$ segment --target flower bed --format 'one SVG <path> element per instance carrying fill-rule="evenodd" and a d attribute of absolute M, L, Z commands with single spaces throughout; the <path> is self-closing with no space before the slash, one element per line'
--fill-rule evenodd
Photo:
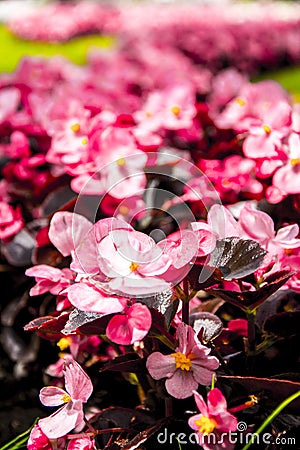
<path fill-rule="evenodd" d="M 23 58 L 15 72 L 0 76 L 1 185 L 0 197 L 1 276 L 10 293 L 4 297 L 2 342 L 18 380 L 29 378 L 36 397 L 33 403 L 41 418 L 31 431 L 28 449 L 164 448 L 247 449 L 247 441 L 259 428 L 259 448 L 296 444 L 299 406 L 299 329 L 300 253 L 299 221 L 300 211 L 300 108 L 296 100 L 275 81 L 250 82 L 247 75 L 232 67 L 220 71 L 221 66 L 195 64 L 196 58 L 175 40 L 179 9 L 170 19 L 169 29 L 163 12 L 159 21 L 169 33 L 158 45 L 161 34 L 147 27 L 140 41 L 135 39 L 137 27 L 123 32 L 121 44 L 110 50 L 90 52 L 88 65 L 79 67 L 62 58 Z M 43 406 L 61 406 L 54 414 L 39 406 L 38 395 Z M 183 20 L 182 30 L 189 34 L 190 8 L 188 21 Z M 253 59 L 247 70 L 260 65 Z"/>

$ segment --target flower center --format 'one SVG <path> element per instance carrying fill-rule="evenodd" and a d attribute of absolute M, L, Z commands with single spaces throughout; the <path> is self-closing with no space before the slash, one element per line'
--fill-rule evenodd
<path fill-rule="evenodd" d="M 118 166 L 122 167 L 123 166 L 127 163 L 126 162 L 125 158 L 118 158 L 116 162 Z"/>
<path fill-rule="evenodd" d="M 131 263 L 129 267 L 132 272 L 134 272 L 138 269 L 139 265 L 139 264 L 132 262 Z"/>
<path fill-rule="evenodd" d="M 173 356 L 175 360 L 176 368 L 179 369 L 183 370 L 190 371 L 192 365 L 191 360 L 191 359 L 182 353 L 181 352 L 177 352 L 170 355 Z"/>
<path fill-rule="evenodd" d="M 207 435 L 213 432 L 217 425 L 217 422 L 213 419 L 206 416 L 202 416 L 200 419 L 196 420 L 195 421 L 195 425 L 199 427 L 199 432 L 204 433 L 202 434 Z"/>
<path fill-rule="evenodd" d="M 83 146 L 84 145 L 87 145 L 88 141 L 88 139 L 87 138 L 83 138 L 81 142 Z"/>
<path fill-rule="evenodd" d="M 246 105 L 245 99 L 244 101 L 242 98 L 237 98 L 236 101 L 237 104 L 242 107 Z"/>
<path fill-rule="evenodd" d="M 181 110 L 181 108 L 180 107 L 175 105 L 176 106 L 172 106 L 171 108 L 171 112 L 176 116 L 178 116 L 180 114 Z"/>
<path fill-rule="evenodd" d="M 57 345 L 61 351 L 63 351 L 70 347 L 71 341 L 71 339 L 67 337 L 63 338 L 61 338 L 57 343 Z"/>
<path fill-rule="evenodd" d="M 270 134 L 272 130 L 271 129 L 268 125 L 264 124 L 262 127 L 266 134 L 268 135 Z"/>
<path fill-rule="evenodd" d="M 291 165 L 294 167 L 300 164 L 300 158 L 294 158 L 290 160 Z"/>
<path fill-rule="evenodd" d="M 71 401 L 72 400 L 70 396 L 68 394 L 64 394 L 61 399 L 64 403 L 67 403 Z"/>
<path fill-rule="evenodd" d="M 76 123 L 72 125 L 71 124 L 70 128 L 74 133 L 78 133 L 80 130 L 80 124 L 78 123 Z"/>
<path fill-rule="evenodd" d="M 127 215 L 130 211 L 129 207 L 128 207 L 124 205 L 120 206 L 119 210 L 120 214 L 125 215 Z"/>

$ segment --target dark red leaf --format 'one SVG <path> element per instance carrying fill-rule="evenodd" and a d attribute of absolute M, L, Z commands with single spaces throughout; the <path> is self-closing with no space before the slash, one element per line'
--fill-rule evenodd
<path fill-rule="evenodd" d="M 286 283 L 286 281 L 294 274 L 288 270 L 284 270 L 275 273 L 270 276 L 265 278 L 265 285 L 258 289 L 254 291 L 246 291 L 240 292 L 234 291 L 230 291 L 218 289 L 208 290 L 207 292 L 228 302 L 236 306 L 245 311 L 248 309 L 255 309 L 260 305 L 275 292 Z"/>
<path fill-rule="evenodd" d="M 62 331 L 64 327 L 67 322 L 70 312 L 63 312 L 62 314 L 56 317 L 54 316 L 45 316 L 37 318 L 28 323 L 24 328 L 25 331 L 33 331 L 37 332 L 40 336 L 49 340 L 58 340 L 63 336 Z"/>

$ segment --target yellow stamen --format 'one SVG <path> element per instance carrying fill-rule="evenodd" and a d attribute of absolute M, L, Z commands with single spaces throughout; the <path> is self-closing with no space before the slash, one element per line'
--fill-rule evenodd
<path fill-rule="evenodd" d="M 195 421 L 195 425 L 199 427 L 199 432 L 204 433 L 202 434 L 207 435 L 213 432 L 217 425 L 217 422 L 213 419 L 206 416 L 202 416 L 200 419 L 196 420 Z"/>
<path fill-rule="evenodd" d="M 291 248 L 287 249 L 289 248 L 285 248 L 284 251 L 284 253 L 288 256 L 290 256 L 294 254 L 294 250 Z"/>
<path fill-rule="evenodd" d="M 80 130 L 80 124 L 78 123 L 76 123 L 72 125 L 71 124 L 70 128 L 74 133 L 78 133 Z"/>
<path fill-rule="evenodd" d="M 131 263 L 129 267 L 132 272 L 134 272 L 138 269 L 139 265 L 139 264 L 132 262 Z"/>
<path fill-rule="evenodd" d="M 88 141 L 88 139 L 87 138 L 83 138 L 81 142 L 83 146 L 84 145 L 87 145 Z"/>
<path fill-rule="evenodd" d="M 127 215 L 128 214 L 130 210 L 129 207 L 128 207 L 124 205 L 123 205 L 121 206 L 120 206 L 119 210 L 120 214 L 125 215 Z"/>
<path fill-rule="evenodd" d="M 123 166 L 127 163 L 126 162 L 125 158 L 119 158 L 116 162 L 118 166 L 122 167 Z"/>
<path fill-rule="evenodd" d="M 223 179 L 221 183 L 224 187 L 227 187 L 231 185 L 231 182 L 227 179 Z"/>
<path fill-rule="evenodd" d="M 177 352 L 170 355 L 173 356 L 175 360 L 176 368 L 179 369 L 183 370 L 190 371 L 190 370 L 192 366 L 191 359 L 182 353 L 181 352 Z"/>
<path fill-rule="evenodd" d="M 152 113 L 148 111 L 145 113 L 145 114 L 147 118 L 148 118 L 152 117 Z"/>
<path fill-rule="evenodd" d="M 300 158 L 292 158 L 290 162 L 293 167 L 294 167 L 300 164 Z"/>
<path fill-rule="evenodd" d="M 180 114 L 181 110 L 181 108 L 180 107 L 175 105 L 176 106 L 171 107 L 171 112 L 176 116 L 178 116 Z"/>
<path fill-rule="evenodd" d="M 237 98 L 236 101 L 237 104 L 242 107 L 246 105 L 246 101 L 245 100 L 241 98 Z"/>
<path fill-rule="evenodd" d="M 63 351 L 70 347 L 71 341 L 71 339 L 67 337 L 63 337 L 65 338 L 61 338 L 57 343 L 57 345 L 61 351 Z"/>
<path fill-rule="evenodd" d="M 64 403 L 67 403 L 71 401 L 72 400 L 70 396 L 68 394 L 64 394 L 61 399 Z"/>
<path fill-rule="evenodd" d="M 269 135 L 270 134 L 272 130 L 271 129 L 268 125 L 263 125 L 262 127 L 266 134 Z"/>

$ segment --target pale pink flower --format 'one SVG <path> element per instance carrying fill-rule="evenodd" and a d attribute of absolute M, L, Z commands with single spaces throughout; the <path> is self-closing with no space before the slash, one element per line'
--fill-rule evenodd
<path fill-rule="evenodd" d="M 213 450 L 232 449 L 234 445 L 230 442 L 229 433 L 236 431 L 238 422 L 235 416 L 228 412 L 227 407 L 227 403 L 222 393 L 218 388 L 215 388 L 210 390 L 207 396 L 207 403 L 205 403 L 204 399 L 198 392 L 194 391 L 194 398 L 200 413 L 191 417 L 188 421 L 189 426 L 197 433 L 198 443 L 202 446 L 204 450 Z M 211 434 L 215 434 L 215 439 L 212 439 Z"/>
<path fill-rule="evenodd" d="M 37 284 L 31 289 L 29 293 L 31 296 L 40 295 L 46 292 L 49 292 L 55 295 L 57 295 L 72 283 L 74 279 L 73 273 L 70 269 L 66 268 L 61 269 L 44 264 L 40 264 L 32 267 L 26 270 L 25 275 L 35 277 L 36 282 Z"/>
<path fill-rule="evenodd" d="M 211 383 L 214 372 L 219 366 L 219 362 L 217 358 L 213 356 L 209 356 L 210 349 L 201 344 L 197 338 L 192 327 L 182 323 L 177 327 L 176 336 L 178 340 L 178 346 L 173 354 L 165 355 L 159 352 L 154 352 L 148 357 L 146 365 L 151 376 L 156 380 L 163 378 L 167 378 L 165 384 L 167 392 L 172 396 L 176 398 L 181 399 L 191 396 L 199 384 L 207 386 Z"/>
<path fill-rule="evenodd" d="M 39 420 L 38 424 L 44 434 L 50 439 L 55 439 L 64 436 L 76 427 L 82 427 L 84 415 L 83 410 L 83 403 L 86 403 L 93 390 L 93 386 L 89 377 L 75 360 L 69 359 L 65 362 L 64 374 L 66 391 L 57 387 L 51 386 L 43 388 L 40 392 L 40 401 L 46 406 L 57 406 L 64 405 L 50 416 Z"/>
<path fill-rule="evenodd" d="M 300 247 L 300 241 L 297 237 L 299 233 L 299 226 L 296 224 L 289 225 L 281 228 L 275 233 L 274 223 L 271 217 L 265 212 L 253 209 L 250 204 L 247 203 L 241 211 L 239 219 L 239 224 L 241 228 L 241 236 L 244 232 L 245 237 L 258 241 L 268 252 L 270 256 L 282 256 L 284 253 L 284 249 L 291 249 Z"/>
<path fill-rule="evenodd" d="M 99 267 L 102 273 L 111 279 L 108 283 L 111 289 L 121 293 L 138 295 L 156 292 L 168 289 L 169 285 L 160 278 L 168 269 L 171 265 L 173 261 L 170 255 L 164 252 L 155 242 L 152 238 L 140 232 L 123 230 L 118 230 L 110 231 L 107 236 L 102 239 L 97 248 L 98 252 L 98 261 Z"/>

